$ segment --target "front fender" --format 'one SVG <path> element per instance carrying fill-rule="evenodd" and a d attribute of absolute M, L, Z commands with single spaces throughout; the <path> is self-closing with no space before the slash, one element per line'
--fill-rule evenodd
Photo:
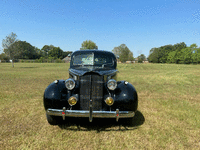
<path fill-rule="evenodd" d="M 138 103 L 138 96 L 136 90 L 133 85 L 127 82 L 127 84 L 125 84 L 125 81 L 118 81 L 118 85 L 115 91 L 114 97 L 115 101 L 113 105 L 116 109 L 118 108 L 119 110 L 128 111 L 135 111 L 133 112 L 137 111 Z"/>
<path fill-rule="evenodd" d="M 54 82 L 49 85 L 45 90 L 43 98 L 43 101 L 45 109 L 46 111 L 49 108 L 62 108 L 62 103 L 66 103 L 68 107 L 68 105 L 67 100 L 69 96 L 68 90 L 66 89 L 65 85 L 65 81 L 63 80 L 56 80 L 59 82 L 57 83 Z"/>

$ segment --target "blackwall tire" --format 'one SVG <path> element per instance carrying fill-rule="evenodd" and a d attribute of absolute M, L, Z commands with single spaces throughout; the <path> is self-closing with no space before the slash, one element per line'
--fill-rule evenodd
<path fill-rule="evenodd" d="M 134 117 L 130 117 L 132 118 L 127 118 L 127 120 L 126 120 L 128 125 L 132 125 L 134 122 Z"/>
<path fill-rule="evenodd" d="M 46 114 L 46 116 L 47 120 L 50 125 L 58 125 L 59 124 L 58 119 L 54 116 L 53 116 Z"/>
<path fill-rule="evenodd" d="M 121 118 L 121 122 L 123 122 L 123 124 L 128 125 L 132 125 L 134 122 L 134 117 L 130 117 L 132 118 Z"/>

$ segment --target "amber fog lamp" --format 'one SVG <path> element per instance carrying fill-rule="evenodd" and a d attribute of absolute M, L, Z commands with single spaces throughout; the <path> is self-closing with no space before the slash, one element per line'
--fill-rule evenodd
<path fill-rule="evenodd" d="M 69 105 L 72 106 L 76 104 L 77 102 L 77 98 L 72 96 L 72 98 L 71 96 L 68 100 Z"/>
<path fill-rule="evenodd" d="M 117 86 L 117 82 L 113 79 L 111 79 L 107 82 L 107 86 L 109 90 L 115 90 Z"/>
<path fill-rule="evenodd" d="M 106 104 L 110 106 L 114 104 L 114 99 L 111 97 L 107 97 L 105 101 Z"/>
<path fill-rule="evenodd" d="M 75 81 L 72 79 L 70 78 L 65 81 L 65 85 L 68 90 L 70 90 L 74 89 L 75 85 Z"/>

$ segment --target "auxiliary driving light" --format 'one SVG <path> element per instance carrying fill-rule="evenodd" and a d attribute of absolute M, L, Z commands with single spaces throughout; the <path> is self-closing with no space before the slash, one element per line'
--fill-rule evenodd
<path fill-rule="evenodd" d="M 107 97 L 105 101 L 106 104 L 110 106 L 113 105 L 114 101 L 115 100 L 111 97 Z"/>
<path fill-rule="evenodd" d="M 68 100 L 69 105 L 72 106 L 76 104 L 77 102 L 77 98 L 72 96 L 72 98 L 71 96 Z"/>

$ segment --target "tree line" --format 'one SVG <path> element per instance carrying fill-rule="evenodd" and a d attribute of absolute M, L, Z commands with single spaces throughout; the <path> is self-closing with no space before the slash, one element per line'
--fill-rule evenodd
<path fill-rule="evenodd" d="M 66 51 L 68 52 L 63 51 L 60 47 L 56 47 L 52 45 L 45 45 L 40 49 L 36 47 L 25 41 L 21 41 L 17 39 L 17 35 L 13 32 L 7 36 L 6 37 L 6 38 L 2 40 L 2 46 L 4 49 L 4 53 L 0 54 L 0 60 L 2 60 L 7 61 L 12 60 L 12 64 L 14 68 L 14 61 L 21 60 L 33 59 L 37 61 L 34 62 L 44 62 L 44 60 L 48 61 L 57 60 L 61 60 L 73 52 L 71 51 Z M 133 60 L 134 60 L 133 54 L 125 44 L 121 44 L 120 46 L 116 47 L 114 47 L 113 52 L 120 61 L 124 62 L 128 60 L 132 61 Z M 98 46 L 94 42 L 90 40 L 85 40 L 81 45 L 80 51 L 81 50 L 85 50 L 89 49 L 91 50 L 93 49 L 98 50 Z"/>
<path fill-rule="evenodd" d="M 71 51 L 63 51 L 60 47 L 56 47 L 52 45 L 45 45 L 40 49 L 36 47 L 25 41 L 21 41 L 17 39 L 17 35 L 16 34 L 12 32 L 10 35 L 6 36 L 6 38 L 2 40 L 2 46 L 4 49 L 4 53 L 0 54 L 0 60 L 2 60 L 7 61 L 12 60 L 13 68 L 14 66 L 13 62 L 20 59 L 22 60 L 33 59 L 39 62 L 49 61 L 56 60 L 59 62 L 64 58 L 73 52 Z M 187 45 L 183 42 L 172 45 L 168 45 L 162 46 L 158 48 L 152 48 L 148 57 L 148 58 L 143 54 L 137 57 L 137 61 L 140 63 L 147 59 L 151 63 L 178 63 L 176 64 L 182 63 L 186 64 L 193 63 L 199 63 L 200 61 L 200 49 L 196 44 L 192 44 L 188 48 Z M 120 46 L 114 48 L 112 51 L 116 56 L 117 59 L 123 63 L 127 61 L 133 61 L 136 59 L 133 57 L 133 53 L 130 50 L 125 44 L 121 44 Z M 80 50 L 93 49 L 98 50 L 98 46 L 94 42 L 90 40 L 85 40 L 81 45 L 81 46 Z"/>
<path fill-rule="evenodd" d="M 149 55 L 148 60 L 151 63 L 172 63 L 181 64 L 200 63 L 200 47 L 198 48 L 199 47 L 195 44 L 191 44 L 191 45 L 187 47 L 187 45 L 183 42 L 172 45 L 167 45 L 156 48 L 152 48 Z"/>
<path fill-rule="evenodd" d="M 6 38 L 2 40 L 2 46 L 4 51 L 1 55 L 0 53 L 0 60 L 3 61 L 7 61 L 12 60 L 13 68 L 14 66 L 14 61 L 18 61 L 19 59 L 24 60 L 30 59 L 34 59 L 39 62 L 48 61 L 57 60 L 61 60 L 73 52 L 71 51 L 63 51 L 60 47 L 56 47 L 52 45 L 45 45 L 40 49 L 36 47 L 25 41 L 21 41 L 17 39 L 17 35 L 13 32 L 7 36 L 6 37 Z"/>

